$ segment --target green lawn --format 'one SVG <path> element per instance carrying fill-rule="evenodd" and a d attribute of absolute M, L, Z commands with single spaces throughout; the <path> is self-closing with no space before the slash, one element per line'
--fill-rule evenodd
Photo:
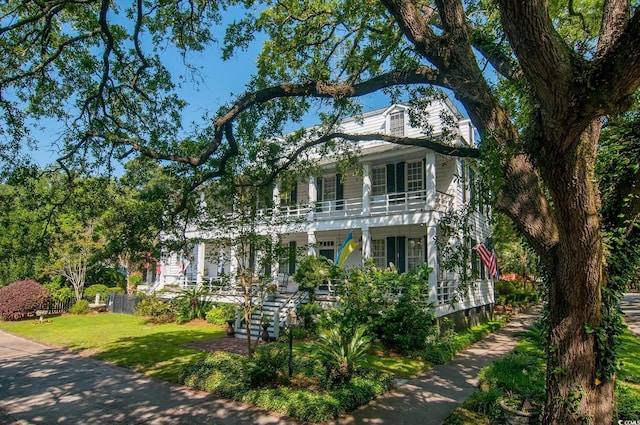
<path fill-rule="evenodd" d="M 0 322 L 0 328 L 44 343 L 69 349 L 102 360 L 171 382 L 177 382 L 177 378 L 184 366 L 192 362 L 204 353 L 182 346 L 187 343 L 221 337 L 226 337 L 226 327 L 167 324 L 157 325 L 147 324 L 143 318 L 125 314 L 105 313 L 84 315 L 67 315 L 51 318 L 49 323 L 39 324 L 34 320 L 11 322 Z M 369 366 L 401 378 L 413 377 L 425 370 L 425 362 L 396 355 L 376 344 L 367 359 Z M 296 350 L 308 350 L 308 342 L 295 342 Z"/>
<path fill-rule="evenodd" d="M 66 315 L 51 318 L 48 322 L 41 324 L 34 320 L 11 322 L 0 322 L 0 328 L 40 342 L 65 348 L 130 369 L 171 382 L 176 382 L 179 374 L 184 366 L 203 354 L 202 352 L 184 347 L 186 343 L 226 336 L 225 327 L 209 326 L 195 326 L 171 324 L 155 325 L 147 324 L 143 318 L 126 314 L 104 313 L 84 315 Z"/>

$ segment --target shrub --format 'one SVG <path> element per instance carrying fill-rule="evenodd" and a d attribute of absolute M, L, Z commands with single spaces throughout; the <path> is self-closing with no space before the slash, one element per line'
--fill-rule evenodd
<path fill-rule="evenodd" d="M 137 289 L 137 287 L 143 283 L 143 277 L 141 272 L 134 272 L 130 274 L 129 274 L 126 279 L 127 284 L 126 287 L 127 293 L 131 295 L 135 293 Z"/>
<path fill-rule="evenodd" d="M 141 301 L 138 303 L 135 314 L 141 316 L 147 317 L 151 323 L 164 323 L 175 322 L 177 315 L 177 310 L 173 304 L 162 299 L 155 295 L 142 297 Z"/>
<path fill-rule="evenodd" d="M 219 396 L 238 400 L 250 387 L 250 378 L 248 372 L 248 359 L 243 356 L 231 353 L 221 352 L 216 352 L 206 356 L 184 368 L 179 378 L 180 383 L 199 389 L 213 393 Z"/>
<path fill-rule="evenodd" d="M 83 298 L 87 300 L 91 303 L 93 303 L 95 299 L 96 294 L 99 294 L 101 302 L 105 304 L 108 299 L 109 295 L 109 289 L 106 285 L 100 284 L 95 284 L 84 288 Z"/>
<path fill-rule="evenodd" d="M 47 308 L 51 297 L 48 291 L 41 285 L 33 280 L 20 280 L 0 289 L 0 316 L 5 320 L 17 320 L 35 314 L 36 310 Z"/>
<path fill-rule="evenodd" d="M 257 346 L 255 350 L 253 358 L 250 363 L 249 372 L 250 381 L 252 387 L 263 387 L 272 385 L 282 381 L 286 381 L 289 355 L 288 351 L 283 344 L 276 343 Z"/>
<path fill-rule="evenodd" d="M 179 323 L 184 323 L 194 319 L 205 319 L 207 313 L 210 309 L 211 303 L 202 300 L 204 292 L 204 288 L 197 288 L 183 290 L 176 299 L 177 316 L 175 320 Z"/>
<path fill-rule="evenodd" d="M 381 337 L 384 342 L 394 346 L 403 354 L 413 354 L 424 351 L 427 343 L 427 337 L 434 335 L 437 330 L 435 316 L 431 310 L 427 310 L 404 294 L 403 294 L 396 305 L 385 315 L 385 320 L 381 327 Z"/>
<path fill-rule="evenodd" d="M 221 303 L 213 303 L 213 308 L 206 312 L 205 320 L 209 323 L 220 325 L 225 325 L 228 320 L 233 320 L 235 316 L 236 308 L 234 304 L 219 302 Z"/>
<path fill-rule="evenodd" d="M 76 314 L 87 314 L 89 311 L 89 303 L 88 301 L 84 299 L 80 299 L 69 309 L 69 313 Z"/>
<path fill-rule="evenodd" d="M 318 329 L 321 326 L 327 322 L 327 310 L 319 304 L 315 302 L 309 302 L 309 303 L 301 305 L 297 307 L 297 313 L 302 320 L 304 328 L 310 332 L 315 333 Z"/>
<path fill-rule="evenodd" d="M 56 281 L 49 283 L 43 284 L 43 286 L 49 293 L 51 297 L 51 301 L 64 303 L 74 301 L 75 299 L 75 294 L 72 288 L 65 286 L 61 286 L 60 282 L 56 280 Z"/>

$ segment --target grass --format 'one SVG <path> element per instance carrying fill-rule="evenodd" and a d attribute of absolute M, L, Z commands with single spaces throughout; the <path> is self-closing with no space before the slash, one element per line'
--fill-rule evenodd
<path fill-rule="evenodd" d="M 215 393 L 289 415 L 310 420 L 323 420 L 351 410 L 388 390 L 392 382 L 392 377 L 406 379 L 418 376 L 432 365 L 423 359 L 401 356 L 377 342 L 373 344 L 362 366 L 372 371 L 372 375 L 359 377 L 346 387 L 339 386 L 321 392 L 317 384 L 321 379 L 316 360 L 312 354 L 315 350 L 311 341 L 295 341 L 294 352 L 299 367 L 304 368 L 316 362 L 315 371 L 306 378 L 301 374 L 293 378 L 291 387 L 257 388 L 246 387 L 246 367 L 239 368 L 241 372 L 229 374 L 232 367 L 225 367 L 214 373 L 207 364 L 211 356 L 193 349 L 185 348 L 185 344 L 209 339 L 226 337 L 226 327 L 167 324 L 155 325 L 147 323 L 144 318 L 124 314 L 104 313 L 84 315 L 66 315 L 52 318 L 42 325 L 35 320 L 12 322 L 0 322 L 0 328 L 48 344 L 61 347 L 171 382 L 181 382 L 181 376 L 190 368 L 193 373 L 191 377 L 182 381 L 197 388 L 216 389 Z M 455 338 L 453 350 L 461 348 L 497 329 L 502 324 L 491 322 Z M 242 364 L 243 360 L 232 360 L 229 365 Z"/>
<path fill-rule="evenodd" d="M 65 315 L 52 318 L 43 324 L 33 320 L 10 322 L 0 322 L 0 328 L 46 344 L 62 347 L 148 375 L 171 382 L 177 382 L 179 374 L 185 366 L 203 355 L 200 351 L 184 347 L 183 344 L 220 337 L 227 337 L 224 327 L 208 326 L 193 326 L 172 324 L 154 325 L 147 324 L 143 318 L 126 314 L 104 313 L 84 315 Z"/>

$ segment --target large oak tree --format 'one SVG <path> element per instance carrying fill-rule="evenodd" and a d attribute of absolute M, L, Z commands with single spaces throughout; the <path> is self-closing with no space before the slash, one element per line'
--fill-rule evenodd
<path fill-rule="evenodd" d="M 264 38 L 255 77 L 247 83 L 247 92 L 203 119 L 197 126 L 186 128 L 180 115 L 185 102 L 178 96 L 179 80 L 166 63 L 170 50 L 181 52 L 187 65 L 192 50 L 211 54 L 215 28 L 233 2 L 136 0 L 129 5 L 102 0 L 51 0 L 45 2 L 10 0 L 0 6 L 0 103 L 4 116 L 4 156 L 6 163 L 17 161 L 15 153 L 29 136 L 24 127 L 32 117 L 52 117 L 65 124 L 61 165 L 81 156 L 101 159 L 140 154 L 156 159 L 187 179 L 186 191 L 235 169 L 260 173 L 266 181 L 291 165 L 312 145 L 331 152 L 363 136 L 341 134 L 336 126 L 339 117 L 358 111 L 357 98 L 379 91 L 414 98 L 416 111 L 432 86 L 450 90 L 483 135 L 480 150 L 489 170 L 495 173 L 496 207 L 509 216 L 535 249 L 547 274 L 550 342 L 544 423 L 611 423 L 615 382 L 609 347 L 615 332 L 615 298 L 610 295 L 599 195 L 593 173 L 602 121 L 629 108 L 640 81 L 640 14 L 630 0 L 605 0 L 601 2 L 547 1 L 365 0 L 242 2 L 247 12 L 229 27 L 221 51 L 225 58 L 250 45 L 256 34 Z M 393 142 L 426 146 L 454 155 L 477 156 L 477 151 L 450 148 L 447 137 L 426 133 L 424 140 L 384 137 Z M 324 119 L 311 135 L 301 131 L 282 135 L 310 109 Z M 187 75 L 231 79 L 194 72 Z M 280 135 L 285 142 L 272 143 Z"/>

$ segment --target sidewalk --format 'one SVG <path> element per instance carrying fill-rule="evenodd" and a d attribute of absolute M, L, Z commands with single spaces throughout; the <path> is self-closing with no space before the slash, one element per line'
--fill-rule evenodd
<path fill-rule="evenodd" d="M 31 341 L 0 331 L 0 425 L 19 424 L 147 424 L 151 425 L 222 424 L 293 425 L 301 422 L 238 403 L 218 399 L 206 393 L 161 381 L 127 370 Z M 457 405 L 467 399 L 477 385 L 477 374 L 481 368 L 511 351 L 517 342 L 515 334 L 525 329 L 538 317 L 534 314 L 519 314 L 505 327 L 461 352 L 449 363 L 435 367 L 422 376 L 407 382 L 391 393 L 378 399 L 347 416 L 327 423 L 327 425 L 358 424 L 398 425 L 421 424 L 441 424 Z"/>
<path fill-rule="evenodd" d="M 476 389 L 478 385 L 477 375 L 482 368 L 510 352 L 518 342 L 517 333 L 525 331 L 539 316 L 539 308 L 530 312 L 517 315 L 503 328 L 479 341 L 457 354 L 451 362 L 433 367 L 424 375 L 408 381 L 396 390 L 355 411 L 346 417 L 327 423 L 333 425 L 360 424 L 393 425 L 441 425 L 459 404 L 465 401 Z"/>

